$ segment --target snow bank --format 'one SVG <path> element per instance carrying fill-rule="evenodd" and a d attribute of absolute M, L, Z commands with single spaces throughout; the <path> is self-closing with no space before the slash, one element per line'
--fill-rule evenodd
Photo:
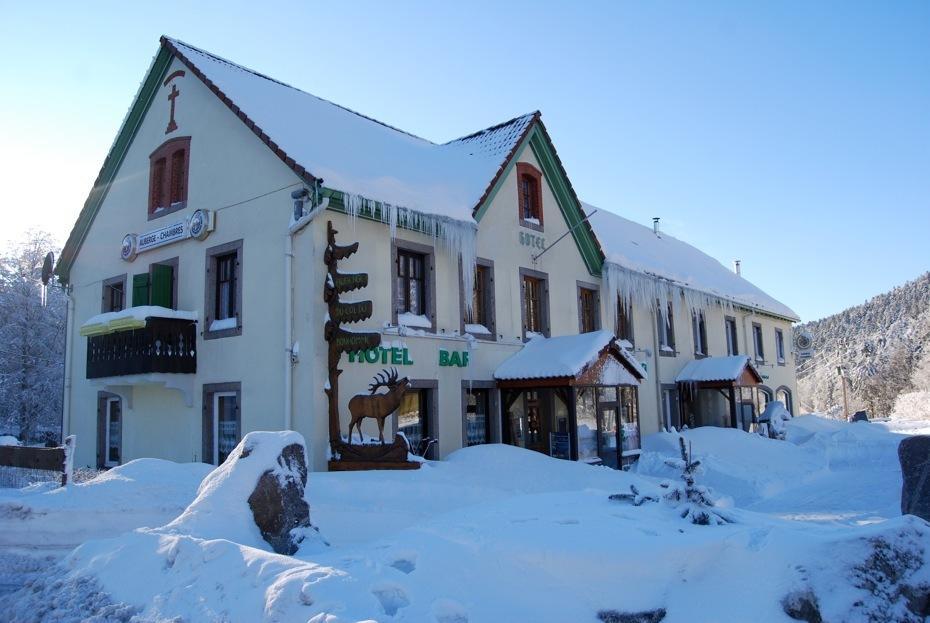
<path fill-rule="evenodd" d="M 203 481 L 198 489 L 196 498 L 179 516 L 164 527 L 164 531 L 206 539 L 224 539 L 254 548 L 270 550 L 270 546 L 262 537 L 247 500 L 264 472 L 277 464 L 277 460 L 285 446 L 297 444 L 306 451 L 304 439 L 300 434 L 292 431 L 257 431 L 246 434 L 222 465 L 211 472 Z"/>
<path fill-rule="evenodd" d="M 22 444 L 16 437 L 8 435 L 2 435 L 0 438 L 0 446 L 18 446 Z"/>
<path fill-rule="evenodd" d="M 786 441 L 775 440 L 733 429 L 706 427 L 684 431 L 685 438 L 691 444 L 695 459 L 702 460 L 702 472 L 697 482 L 708 485 L 719 494 L 731 498 L 734 506 L 775 514 L 781 517 L 837 523 L 870 523 L 899 515 L 901 478 L 897 451 L 902 435 L 891 433 L 884 427 L 868 423 L 849 424 L 816 416 L 800 416 L 786 423 Z M 676 474 L 664 464 L 665 458 L 678 456 L 677 435 L 662 433 L 645 437 L 643 451 L 635 470 L 642 475 L 671 478 Z"/>
<path fill-rule="evenodd" d="M 166 523 L 183 511 L 193 498 L 201 481 L 213 468 L 201 463 L 182 464 L 156 459 L 138 459 L 107 471 L 91 480 L 62 488 L 46 483 L 21 489 L 0 489 L 0 546 L 63 547 L 74 547 L 87 539 L 105 537 L 143 526 L 157 526 Z"/>
<path fill-rule="evenodd" d="M 56 598 L 50 606 L 48 592 L 27 590 L 11 597 L 16 612 L 44 612 L 64 603 L 54 614 L 67 614 L 69 604 L 87 603 L 81 593 L 102 590 L 126 612 L 138 612 L 142 620 L 321 622 L 399 621 L 444 623 L 596 621 L 599 610 L 631 612 L 665 608 L 665 623 L 701 621 L 787 621 L 782 602 L 787 595 L 807 591 L 816 596 L 824 621 L 864 621 L 875 612 L 903 613 L 902 588 L 929 580 L 921 543 L 930 542 L 930 526 L 909 516 L 862 528 L 785 521 L 734 509 L 735 524 L 713 527 L 691 525 L 660 504 L 636 507 L 607 500 L 607 495 L 636 485 L 656 487 L 641 476 L 558 460 L 515 448 L 494 445 L 466 449 L 416 471 L 315 474 L 310 496 L 316 508 L 350 507 L 353 511 L 339 518 L 349 530 L 368 533 L 327 552 L 286 557 L 233 542 L 146 530 L 83 545 L 68 558 L 65 577 L 55 576 Z M 728 445 L 737 445 L 736 457 L 750 466 L 749 450 L 763 452 L 763 468 L 778 455 L 775 444 L 789 452 L 801 452 L 794 444 L 758 438 L 759 444 L 727 434 L 721 439 L 691 431 L 696 452 L 700 441 L 714 442 L 714 451 L 723 456 Z M 381 521 L 414 508 L 419 513 L 417 521 L 382 532 Z M 895 577 L 875 583 L 883 569 L 892 569 Z M 655 449 L 672 439 L 659 435 Z"/>

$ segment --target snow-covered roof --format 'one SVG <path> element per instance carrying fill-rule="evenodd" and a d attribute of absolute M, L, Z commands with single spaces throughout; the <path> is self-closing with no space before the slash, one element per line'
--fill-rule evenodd
<path fill-rule="evenodd" d="M 635 370 L 640 378 L 644 378 L 645 374 L 640 365 L 630 353 L 615 343 L 615 337 L 611 332 L 602 330 L 593 332 L 548 338 L 540 336 L 531 339 L 522 349 L 500 364 L 493 374 L 496 380 L 514 380 L 576 377 L 597 360 L 600 354 L 612 343 L 617 347 L 613 350 L 623 358 L 629 367 Z"/>
<path fill-rule="evenodd" d="M 744 355 L 736 355 L 720 357 L 709 357 L 689 361 L 676 377 L 677 383 L 724 382 L 732 382 L 740 379 L 748 366 L 758 378 L 758 373 L 755 369 L 749 357 Z"/>
<path fill-rule="evenodd" d="M 372 119 L 174 39 L 164 38 L 168 45 L 207 82 L 259 128 L 278 149 L 316 178 L 324 180 L 325 186 L 349 194 L 422 212 L 473 223 L 473 211 L 538 113 L 527 114 L 490 128 L 443 144 L 433 143 Z"/>
<path fill-rule="evenodd" d="M 755 309 L 796 321 L 800 319 L 793 310 L 773 298 L 745 279 L 723 266 L 720 262 L 696 248 L 665 233 L 655 234 L 652 228 L 641 225 L 612 213 L 584 203 L 585 213 L 598 210 L 589 220 L 602 247 L 609 270 L 611 264 L 626 270 L 667 281 L 682 288 L 707 294 L 751 309 Z"/>

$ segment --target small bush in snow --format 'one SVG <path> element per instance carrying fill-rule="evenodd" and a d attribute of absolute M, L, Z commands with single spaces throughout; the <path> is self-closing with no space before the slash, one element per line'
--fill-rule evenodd
<path fill-rule="evenodd" d="M 669 482 L 663 482 L 660 486 L 666 490 L 661 497 L 665 502 L 678 510 L 681 517 L 699 525 L 719 525 L 732 522 L 731 518 L 715 507 L 715 503 L 707 487 L 695 484 L 695 475 L 700 465 L 700 461 L 693 461 L 691 453 L 686 446 L 684 438 L 679 436 L 681 458 L 666 459 L 665 463 L 670 467 L 681 470 L 683 485 L 675 485 Z M 659 502 L 660 498 L 655 496 L 642 494 L 635 486 L 630 485 L 631 492 L 611 495 L 610 500 L 629 501 L 638 507 L 646 502 Z"/>

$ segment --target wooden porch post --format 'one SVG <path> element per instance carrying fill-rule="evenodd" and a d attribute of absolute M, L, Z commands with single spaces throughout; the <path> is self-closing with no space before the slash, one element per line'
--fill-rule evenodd
<path fill-rule="evenodd" d="M 576 401 L 576 390 L 574 386 L 569 386 L 567 393 L 567 406 L 569 427 L 570 445 L 570 457 L 572 461 L 577 461 L 579 457 L 578 449 L 577 426 Z"/>
<path fill-rule="evenodd" d="M 735 396 L 735 386 L 731 386 L 729 389 L 730 413 L 731 419 L 731 428 L 737 428 L 737 410 Z"/>

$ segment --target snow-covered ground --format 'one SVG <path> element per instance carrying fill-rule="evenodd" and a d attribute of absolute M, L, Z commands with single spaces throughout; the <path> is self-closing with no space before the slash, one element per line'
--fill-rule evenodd
<path fill-rule="evenodd" d="M 825 621 L 920 621 L 906 607 L 902 586 L 930 586 L 930 563 L 923 561 L 930 525 L 913 517 L 901 517 L 898 504 L 901 481 L 895 448 L 902 437 L 877 424 L 844 424 L 807 416 L 790 422 L 787 441 L 774 441 L 728 429 L 700 429 L 684 433 L 703 469 L 697 483 L 711 486 L 732 523 L 721 526 L 692 525 L 667 503 L 633 504 L 609 500 L 607 495 L 631 490 L 658 496 L 662 480 L 679 478 L 664 460 L 678 456 L 677 435 L 648 436 L 635 474 L 569 462 L 502 445 L 472 447 L 412 472 L 311 473 L 307 491 L 312 520 L 331 546 L 311 545 L 289 558 L 242 544 L 242 526 L 228 523 L 242 511 L 217 505 L 209 541 L 167 527 L 126 532 L 132 528 L 164 526 L 185 509 L 209 467 L 137 460 L 85 484 L 54 491 L 38 488 L 0 493 L 0 564 L 53 568 L 48 575 L 35 577 L 24 590 L 0 598 L 0 611 L 11 621 L 80 620 L 93 610 L 105 621 L 280 621 L 320 622 L 394 621 L 450 623 L 599 621 L 597 613 L 666 611 L 665 621 L 789 621 L 782 601 L 814 594 Z M 23 558 L 23 550 L 51 545 L 59 552 L 89 538 L 57 567 L 36 557 Z M 882 574 L 885 560 L 901 572 L 894 578 Z"/>

